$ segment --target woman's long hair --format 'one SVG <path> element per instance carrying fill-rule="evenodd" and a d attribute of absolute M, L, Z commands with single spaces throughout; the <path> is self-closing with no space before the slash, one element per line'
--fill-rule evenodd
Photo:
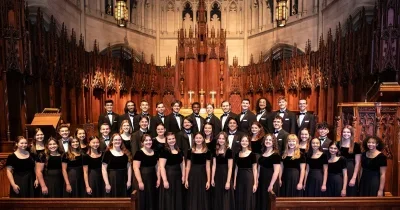
<path fill-rule="evenodd" d="M 299 146 L 299 141 L 298 137 L 294 134 L 289 134 L 287 138 L 285 140 L 286 146 L 283 153 L 282 158 L 285 159 L 287 157 L 289 148 L 288 144 L 289 140 L 295 140 L 296 142 L 296 146 L 294 150 L 294 154 L 291 159 L 293 160 L 295 159 L 299 159 L 301 156 L 301 154 Z"/>
<path fill-rule="evenodd" d="M 323 151 L 321 143 L 319 139 L 318 138 L 314 138 L 307 144 L 309 144 L 308 148 L 309 148 L 307 152 L 307 156 L 310 158 L 311 158 L 314 152 L 312 148 L 312 142 L 313 140 L 317 140 L 320 144 L 319 148 L 317 149 L 322 152 Z"/>
<path fill-rule="evenodd" d="M 203 153 L 207 152 L 208 148 L 207 149 L 207 145 L 205 141 L 205 137 L 199 132 L 198 132 L 193 136 L 192 145 L 192 149 L 191 147 L 192 152 L 195 152 L 196 148 L 196 146 L 195 139 L 197 135 L 198 137 L 198 135 L 202 137 L 203 141 L 201 145 L 202 145 L 202 151 Z"/>
<path fill-rule="evenodd" d="M 113 143 L 114 139 L 116 136 L 120 136 L 121 140 L 121 147 L 120 145 L 121 150 L 128 158 L 128 162 L 132 162 L 132 156 L 131 152 L 127 150 L 123 142 L 121 135 L 118 133 L 114 133 L 116 134 L 113 134 L 111 138 L 108 146 L 107 147 L 106 151 L 108 151 L 112 149 L 113 149 Z"/>
<path fill-rule="evenodd" d="M 48 148 L 50 143 L 53 142 L 57 145 L 57 149 L 56 152 L 61 155 L 64 153 L 60 150 L 60 147 L 57 140 L 53 137 L 51 137 L 46 141 L 44 154 L 40 154 L 43 155 L 45 155 L 46 159 L 45 166 L 47 166 L 48 161 L 51 155 L 51 151 Z M 39 158 L 40 160 L 40 157 Z"/>
<path fill-rule="evenodd" d="M 36 144 L 36 136 L 38 132 L 42 132 L 44 134 L 42 130 L 40 129 L 42 128 L 36 128 L 34 133 L 34 137 L 32 141 L 32 144 L 30 150 L 32 154 L 37 155 Z M 44 145 L 47 143 L 44 141 L 44 137 L 43 140 Z"/>
<path fill-rule="evenodd" d="M 274 134 L 269 133 L 265 135 L 263 139 L 261 144 L 262 146 L 261 150 L 263 154 L 264 153 L 265 153 L 267 149 L 265 145 L 265 142 L 268 136 L 270 136 L 272 139 L 273 146 L 272 147 L 273 152 L 271 153 L 275 153 L 279 154 L 279 151 L 278 146 L 277 139 Z"/>
<path fill-rule="evenodd" d="M 251 126 L 255 125 L 261 130 L 257 133 L 256 138 L 257 141 L 263 137 L 264 137 L 265 133 L 263 126 L 257 121 L 256 121 L 252 123 Z M 251 128 L 250 129 L 251 131 Z"/>
<path fill-rule="evenodd" d="M 174 146 L 175 150 L 178 150 L 176 151 L 180 152 L 180 148 L 178 146 L 176 142 L 176 137 L 174 133 L 173 132 L 169 132 L 166 134 L 166 138 L 164 148 L 165 150 L 171 153 L 171 150 L 169 145 L 168 144 L 168 137 L 170 136 L 174 136 L 175 138 L 175 142 Z"/>
<path fill-rule="evenodd" d="M 96 136 L 91 136 L 90 138 L 89 136 L 89 140 L 88 143 L 89 141 L 88 145 L 89 149 L 88 149 L 87 153 L 90 157 L 91 153 L 91 150 L 90 143 L 92 140 L 96 140 L 96 138 L 99 142 L 100 144 L 100 141 L 98 137 Z M 97 152 L 100 153 L 101 153 L 100 149 L 100 145 L 97 149 Z"/>
<path fill-rule="evenodd" d="M 342 135 L 340 139 L 340 143 L 339 145 L 340 147 L 338 148 L 339 150 L 342 145 L 343 137 L 343 133 L 344 129 L 349 129 L 351 134 L 350 141 L 350 143 L 348 153 L 351 154 L 353 153 L 355 141 L 354 143 L 354 128 L 352 126 L 348 125 L 347 125 L 345 126 L 344 126 L 341 133 Z"/>
<path fill-rule="evenodd" d="M 223 156 L 225 156 L 225 154 L 228 148 L 229 148 L 229 144 L 228 137 L 227 133 L 223 131 L 222 131 L 217 135 L 216 146 L 216 153 L 215 151 L 216 155 L 219 150 L 221 146 L 218 142 L 221 135 L 224 137 L 225 141 L 224 147 L 223 150 Z"/>
<path fill-rule="evenodd" d="M 81 156 L 81 152 L 80 141 L 78 138 L 74 137 L 69 137 L 68 146 L 68 150 L 66 154 L 67 159 L 72 160 L 70 161 L 75 160 L 76 156 L 80 156 L 79 155 L 75 155 L 72 151 L 73 150 L 72 145 L 73 140 L 77 140 L 79 144 L 78 148 L 76 149 L 76 153 L 80 154 Z"/>

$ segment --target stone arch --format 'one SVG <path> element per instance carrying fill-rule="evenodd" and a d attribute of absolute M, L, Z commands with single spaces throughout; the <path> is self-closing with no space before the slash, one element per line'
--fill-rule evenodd
<path fill-rule="evenodd" d="M 112 55 L 112 57 L 122 57 L 127 60 L 129 59 L 133 59 L 138 62 L 142 61 L 142 57 L 141 53 L 140 53 L 130 46 L 123 43 L 118 43 L 120 44 L 115 44 L 104 49 L 99 53 L 102 55 L 106 55 L 110 47 Z M 135 55 L 132 55 L 132 51 L 133 53 Z"/>
<path fill-rule="evenodd" d="M 272 58 L 274 60 L 278 60 L 285 59 L 291 57 L 292 57 L 294 49 L 298 50 L 297 51 L 297 54 L 300 55 L 304 54 L 304 51 L 303 51 L 296 46 L 295 46 L 288 44 L 282 43 L 278 43 L 274 45 L 268 50 L 264 51 L 263 52 L 263 61 L 267 61 Z"/>

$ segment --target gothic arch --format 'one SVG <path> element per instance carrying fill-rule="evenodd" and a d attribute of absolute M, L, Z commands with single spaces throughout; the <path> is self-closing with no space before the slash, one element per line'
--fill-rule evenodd
<path fill-rule="evenodd" d="M 138 52 L 130 46 L 123 43 L 119 43 L 121 44 L 116 44 L 106 48 L 101 51 L 100 54 L 103 55 L 107 54 L 108 50 L 111 49 L 112 57 L 122 57 L 127 60 L 129 59 L 133 59 L 138 62 L 142 60 L 141 53 Z M 132 56 L 132 51 L 134 55 Z"/>
<path fill-rule="evenodd" d="M 192 2 L 186 1 L 182 4 L 182 20 L 184 20 L 185 16 L 188 13 L 189 14 L 191 19 L 193 20 L 193 5 L 190 3 Z"/>
<path fill-rule="evenodd" d="M 297 54 L 300 55 L 304 54 L 304 52 L 295 46 L 289 44 L 281 43 L 277 43 L 268 50 L 262 52 L 266 52 L 263 57 L 263 61 L 267 61 L 272 57 L 273 60 L 279 60 L 288 58 L 292 57 L 294 49 L 298 50 L 297 51 Z"/>

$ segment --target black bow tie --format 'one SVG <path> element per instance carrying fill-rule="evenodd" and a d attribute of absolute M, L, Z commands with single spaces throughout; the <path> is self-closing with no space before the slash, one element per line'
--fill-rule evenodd
<path fill-rule="evenodd" d="M 191 133 L 190 129 L 189 131 L 185 130 L 186 134 L 189 134 L 187 135 L 191 134 Z"/>
<path fill-rule="evenodd" d="M 160 118 L 164 118 L 164 115 L 159 115 Z"/>
<path fill-rule="evenodd" d="M 63 139 L 62 144 L 68 143 L 69 141 L 68 140 L 64 141 Z"/>
<path fill-rule="evenodd" d="M 110 139 L 109 138 L 105 138 L 104 141 L 109 141 Z"/>
<path fill-rule="evenodd" d="M 228 116 L 228 113 L 226 113 L 222 114 L 223 118 L 225 116 Z"/>
<path fill-rule="evenodd" d="M 236 132 L 232 133 L 229 132 L 228 136 L 229 135 L 235 135 Z"/>
<path fill-rule="evenodd" d="M 303 112 L 305 113 L 301 113 L 298 115 L 305 115 L 307 113 Z"/>
<path fill-rule="evenodd" d="M 134 114 L 129 114 L 130 117 L 134 117 Z"/>
<path fill-rule="evenodd" d="M 107 115 L 112 115 L 112 112 L 108 112 Z"/>
<path fill-rule="evenodd" d="M 180 114 L 178 113 L 174 113 L 175 118 L 176 117 L 180 117 Z"/>
<path fill-rule="evenodd" d="M 319 140 L 321 141 L 325 141 L 326 139 L 326 137 L 320 137 Z"/>
<path fill-rule="evenodd" d="M 263 114 L 265 111 L 264 109 L 263 111 L 259 111 L 258 115 L 259 114 Z"/>
<path fill-rule="evenodd" d="M 279 131 L 275 131 L 272 133 L 277 134 L 279 133 Z"/>
<path fill-rule="evenodd" d="M 146 116 L 146 117 L 150 114 L 146 113 L 143 113 L 140 115 L 145 116 Z"/>
<path fill-rule="evenodd" d="M 247 111 L 244 111 L 240 113 L 243 115 L 245 115 Z"/>
<path fill-rule="evenodd" d="M 279 113 L 285 113 L 285 111 L 279 111 Z"/>
<path fill-rule="evenodd" d="M 200 118 L 200 115 L 199 114 L 195 114 L 193 115 L 197 118 Z"/>

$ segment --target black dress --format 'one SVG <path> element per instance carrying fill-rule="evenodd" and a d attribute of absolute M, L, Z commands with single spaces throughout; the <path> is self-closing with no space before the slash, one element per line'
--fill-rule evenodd
<path fill-rule="evenodd" d="M 62 156 L 62 162 L 67 164 L 67 169 L 68 179 L 70 183 L 72 190 L 70 193 L 67 192 L 65 187 L 64 192 L 64 197 L 71 198 L 81 198 L 85 196 L 86 195 L 83 171 L 83 165 L 86 165 L 86 159 L 84 155 L 75 156 L 75 159 L 73 160 L 68 159 L 67 154 L 67 153 Z"/>
<path fill-rule="evenodd" d="M 305 189 L 305 196 L 310 197 L 318 197 L 325 196 L 325 192 L 322 192 L 321 189 L 323 182 L 324 175 L 323 172 L 323 165 L 327 165 L 328 164 L 327 157 L 325 153 L 321 153 L 323 154 L 319 158 L 315 158 L 307 157 L 306 161 L 309 168 L 306 184 Z"/>
<path fill-rule="evenodd" d="M 328 172 L 327 187 L 327 191 L 326 195 L 330 197 L 340 197 L 343 186 L 343 169 L 345 169 L 347 164 L 346 162 L 347 162 L 345 158 L 343 157 L 339 157 L 339 158 L 336 162 L 328 163 Z M 345 187 L 348 188 L 348 187 L 349 186 Z"/>
<path fill-rule="evenodd" d="M 13 176 L 15 184 L 19 186 L 19 192 L 17 195 L 14 191 L 11 185 L 10 186 L 10 198 L 30 198 L 34 197 L 34 190 L 35 172 L 34 174 L 35 162 L 34 157 L 30 154 L 29 158 L 24 159 L 20 159 L 14 154 L 16 153 L 13 153 L 8 156 L 6 163 L 7 168 L 8 167 L 12 167 L 13 169 Z"/>
<path fill-rule="evenodd" d="M 44 153 L 44 149 L 40 150 L 36 150 L 36 153 L 32 153 L 36 162 L 38 162 L 39 157 L 43 155 Z M 34 197 L 42 197 L 41 186 L 40 188 L 40 183 L 37 184 L 39 184 L 38 187 L 34 188 Z"/>
<path fill-rule="evenodd" d="M 236 156 L 236 164 L 238 168 L 236 180 L 235 199 L 235 208 L 238 210 L 254 210 L 256 205 L 255 200 L 255 195 L 253 192 L 254 179 L 253 172 L 253 164 L 257 163 L 255 153 L 251 152 L 247 157 L 240 157 L 238 152 Z"/>
<path fill-rule="evenodd" d="M 211 139 L 211 141 L 207 143 L 206 144 L 206 145 L 208 149 L 211 153 L 211 154 L 215 154 L 216 146 L 216 141 L 218 140 L 214 139 Z M 209 164 L 212 165 L 212 164 L 213 163 Z"/>
<path fill-rule="evenodd" d="M 210 210 L 210 203 L 209 190 L 206 190 L 207 177 L 206 168 L 206 161 L 211 161 L 211 153 L 208 149 L 206 153 L 193 153 L 191 148 L 187 154 L 187 160 L 190 160 L 191 164 L 189 173 L 188 178 L 189 187 L 187 191 L 186 204 L 186 209 L 195 210 Z"/>
<path fill-rule="evenodd" d="M 128 157 L 125 153 L 121 156 L 114 156 L 111 152 L 110 150 L 104 153 L 103 161 L 102 159 L 103 164 L 107 164 L 107 171 L 109 183 L 111 187 L 111 191 L 109 193 L 105 193 L 106 198 L 107 197 L 128 197 L 127 193 L 128 169 L 127 167 L 128 163 Z"/>
<path fill-rule="evenodd" d="M 49 156 L 47 160 L 46 155 L 42 154 L 38 158 L 37 162 L 39 162 L 45 164 L 45 166 L 43 172 L 43 178 L 46 185 L 48 189 L 48 194 L 46 195 L 41 194 L 41 197 L 58 198 L 64 197 L 63 196 L 63 189 L 65 184 L 64 181 L 62 173 L 62 157 L 61 155 L 57 156 Z"/>
<path fill-rule="evenodd" d="M 262 153 L 261 149 L 262 147 L 261 142 L 262 144 L 262 138 L 261 138 L 256 141 L 251 141 L 251 146 L 252 152 L 256 154 L 257 156 L 257 160 L 259 157 Z"/>
<path fill-rule="evenodd" d="M 216 168 L 214 178 L 215 185 L 212 192 L 213 196 L 212 197 L 212 209 L 217 210 L 235 210 L 234 192 L 233 187 L 233 178 L 232 174 L 228 174 L 228 161 L 229 159 L 233 160 L 233 154 L 232 150 L 228 148 L 224 154 L 214 154 L 214 158 L 216 158 Z M 225 189 L 225 185 L 228 177 L 231 177 L 230 189 L 228 190 Z M 234 172 L 234 168 L 232 164 L 232 172 Z"/>
<path fill-rule="evenodd" d="M 89 155 L 87 155 L 88 175 L 88 179 L 89 185 L 92 190 L 92 191 L 91 195 L 85 194 L 89 197 L 104 197 L 104 191 L 105 187 L 103 178 L 102 173 L 102 165 L 103 153 L 100 157 L 96 158 L 94 158 Z"/>
<path fill-rule="evenodd" d="M 169 150 L 162 150 L 160 156 L 162 158 L 166 159 L 166 166 L 165 164 L 166 176 L 169 184 L 169 188 L 167 189 L 164 188 L 163 183 L 160 184 L 159 205 L 159 210 L 183 210 L 183 192 L 182 177 L 182 173 L 180 164 L 182 163 L 183 159 L 183 152 L 181 151 L 176 154 L 172 154 Z"/>
<path fill-rule="evenodd" d="M 361 154 L 361 151 L 360 144 L 356 143 L 354 143 L 353 153 L 351 154 L 349 154 L 349 148 L 344 147 L 340 147 L 340 152 L 341 156 L 343 156 L 347 162 L 347 171 L 348 181 L 346 191 L 346 195 L 349 196 L 358 196 L 358 187 L 357 185 L 358 181 L 356 178 L 356 184 L 352 187 L 351 188 L 348 184 L 353 176 L 355 164 L 355 155 L 360 154 Z"/>
<path fill-rule="evenodd" d="M 138 150 L 134 157 L 134 161 L 140 161 L 140 172 L 142 180 L 144 184 L 144 190 L 138 190 L 139 204 L 139 210 L 158 210 L 158 189 L 156 188 L 157 176 L 157 171 L 156 167 L 158 159 L 158 155 L 154 152 L 154 154 L 150 156 L 145 154 L 142 150 Z"/>
<path fill-rule="evenodd" d="M 386 156 L 382 153 L 378 154 L 375 158 L 369 158 L 367 157 L 365 152 L 361 155 L 362 175 L 360 181 L 360 196 L 377 196 L 378 190 L 379 190 L 380 180 L 380 167 L 386 167 L 387 165 L 387 160 Z"/>
<path fill-rule="evenodd" d="M 260 167 L 257 193 L 256 194 L 256 203 L 257 201 L 256 208 L 258 210 L 267 210 L 269 206 L 269 201 L 268 196 L 269 198 L 268 188 L 271 182 L 272 177 L 274 172 L 274 167 L 272 167 L 276 164 L 280 165 L 281 157 L 278 153 L 274 153 L 267 157 L 262 156 L 258 159 L 258 163 Z M 278 176 L 273 186 L 273 190 L 276 195 L 279 195 L 279 178 Z"/>
<path fill-rule="evenodd" d="M 161 150 L 163 150 L 165 146 L 165 143 L 162 143 L 157 140 L 155 136 L 153 139 L 152 150 L 153 148 L 154 152 L 157 152 L 155 153 L 160 154 Z"/>
<path fill-rule="evenodd" d="M 300 158 L 291 160 L 292 156 L 288 156 L 282 160 L 283 164 L 282 183 L 282 185 L 280 189 L 280 196 L 283 197 L 299 197 L 303 196 L 303 190 L 297 190 L 297 186 L 299 182 L 300 176 L 300 164 L 305 164 L 306 160 L 306 159 L 303 153 L 300 153 Z"/>
<path fill-rule="evenodd" d="M 123 143 L 125 147 L 128 151 L 131 151 L 131 139 L 122 139 L 123 141 Z"/>

